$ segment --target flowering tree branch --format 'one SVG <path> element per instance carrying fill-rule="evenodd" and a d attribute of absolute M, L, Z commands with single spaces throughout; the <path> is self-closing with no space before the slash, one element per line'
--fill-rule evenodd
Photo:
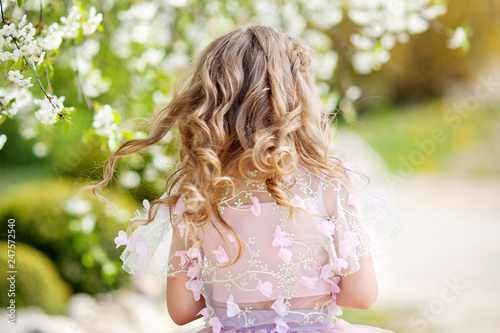
<path fill-rule="evenodd" d="M 26 57 L 27 56 L 22 55 L 23 58 L 31 70 L 34 74 L 41 89 L 47 99 L 51 104 L 53 108 L 53 109 L 57 111 L 58 109 L 54 104 L 51 97 L 49 96 L 48 95 L 43 86 L 38 75 L 33 67 Z M 18 50 L 21 51 L 21 50 L 15 38 L 11 35 L 11 37 Z M 58 115 L 62 118 L 62 115 L 59 111 Z M 1 0 L 0 0 L 0 4 L 1 2 Z"/>
<path fill-rule="evenodd" d="M 6 120 L 5 114 L 11 118 L 15 116 L 21 108 L 29 108 L 34 104 L 39 105 L 40 109 L 33 114 L 43 125 L 50 125 L 60 121 L 64 127 L 63 133 L 66 133 L 70 126 L 75 127 L 71 120 L 76 108 L 64 107 L 63 103 L 65 96 L 53 96 L 50 77 L 53 73 L 53 59 L 58 55 L 63 39 L 74 39 L 71 48 L 75 55 L 75 62 L 78 62 L 75 46 L 85 36 L 93 34 L 100 26 L 102 15 L 92 6 L 87 13 L 81 4 L 74 5 L 67 11 L 67 15 L 59 18 L 61 24 L 56 22 L 48 26 L 42 25 L 43 11 L 42 2 L 40 2 L 40 10 L 39 21 L 36 26 L 29 22 L 25 14 L 19 24 L 11 22 L 9 18 L 4 15 L 4 2 L 0 0 L 2 12 L 2 22 L 0 28 L 0 63 L 6 61 L 6 66 L 0 66 L 2 70 L 7 68 L 8 78 L 12 83 L 10 87 L 6 89 L 0 86 L 0 124 Z M 44 96 L 43 99 L 34 98 L 28 88 L 32 86 L 31 77 L 23 78 L 22 70 L 29 69 L 33 73 Z M 80 69 L 76 63 L 75 70 L 77 75 L 78 85 L 90 109 L 93 110 L 93 105 L 83 85 L 90 84 L 82 79 Z M 43 85 L 37 71 L 37 67 L 44 63 L 47 80 L 47 90 Z M 16 71 L 9 69 L 13 66 L 17 67 Z M 22 1 L 18 1 L 18 6 L 22 7 Z"/>
<path fill-rule="evenodd" d="M 35 76 L 40 87 L 45 96 L 52 106 L 55 111 L 58 112 L 59 117 L 61 118 L 65 117 L 63 115 L 53 102 L 51 97 L 48 95 L 41 82 L 39 76 L 31 64 L 28 60 L 26 56 L 21 54 L 21 56 L 29 67 Z M 2 23 L 6 25 L 6 21 L 4 16 L 2 0 L 0 0 L 0 4 L 2 19 Z M 11 34 L 10 36 L 12 40 L 12 41 L 21 53 L 21 49 L 18 44 L 17 41 L 16 37 Z M 41 21 L 41 14 L 40 16 L 40 23 Z"/>
<path fill-rule="evenodd" d="M 84 6 L 93 2 L 85 0 L 74 5 L 65 0 L 66 9 L 64 15 L 48 26 L 42 25 L 42 18 L 46 21 L 50 14 L 59 15 L 55 6 L 40 5 L 40 22 L 36 25 L 38 33 L 33 42 L 25 18 L 17 27 L 2 15 L 3 27 L 0 31 L 0 62 L 8 60 L 7 68 L 22 65 L 21 71 L 28 68 L 18 60 L 20 55 L 34 73 L 44 95 L 43 99 L 34 98 L 27 85 L 21 74 L 14 73 L 8 78 L 14 83 L 7 87 L 0 87 L 0 124 L 5 113 L 11 118 L 21 109 L 39 105 L 41 109 L 34 113 L 35 123 L 22 115 L 18 120 L 38 129 L 62 121 L 65 127 L 73 114 L 61 106 L 65 96 L 52 96 L 51 76 L 55 70 L 70 68 L 75 73 L 78 87 L 78 103 L 83 98 L 89 109 L 93 111 L 93 122 L 86 134 L 102 141 L 103 147 L 113 150 L 122 140 L 144 135 L 141 131 L 126 131 L 122 125 L 122 116 L 143 116 L 154 104 L 170 98 L 171 92 L 169 86 L 177 72 L 189 61 L 190 55 L 197 52 L 212 39 L 230 26 L 236 26 L 242 23 L 239 17 L 251 16 L 253 23 L 281 27 L 292 35 L 303 39 L 314 50 L 312 63 L 318 79 L 318 89 L 327 110 L 334 113 L 340 106 L 345 117 L 361 97 L 361 89 L 355 85 L 352 74 L 365 75 L 378 70 L 390 60 L 392 47 L 398 43 L 406 43 L 411 36 L 437 27 L 436 18 L 447 11 L 445 1 L 431 0 L 408 5 L 406 0 L 394 0 L 385 2 L 359 1 L 355 4 L 338 0 L 314 2 L 291 0 L 281 4 L 270 1 L 236 2 L 230 10 L 226 11 L 222 0 L 208 0 L 203 11 L 189 5 L 187 0 L 159 2 L 151 0 L 122 2 L 128 6 L 111 5 L 100 8 L 109 19 L 105 25 L 111 27 L 103 39 L 82 39 L 101 29 L 102 14 L 93 6 L 86 10 Z M 449 48 L 466 48 L 468 29 L 448 29 L 444 32 L 449 38 Z M 153 153 L 153 162 L 147 164 L 148 178 L 155 179 L 154 171 L 161 169 L 161 153 Z M 107 72 L 110 77 L 104 77 L 101 72 L 105 64 L 118 63 L 126 69 L 122 72 L 112 68 Z M 47 81 L 45 90 L 36 72 L 43 60 Z M 75 63 L 62 56 L 61 61 L 52 62 L 63 51 L 67 51 Z M 107 104 L 101 104 L 98 97 L 107 93 L 111 83 L 111 79 L 115 79 L 113 88 L 103 99 Z M 11 4 L 0 1 L 3 9 Z M 69 43 L 60 43 L 65 39 L 74 39 Z M 46 51 L 43 57 L 37 59 L 42 51 Z M 29 14 L 30 7 L 22 9 Z"/>

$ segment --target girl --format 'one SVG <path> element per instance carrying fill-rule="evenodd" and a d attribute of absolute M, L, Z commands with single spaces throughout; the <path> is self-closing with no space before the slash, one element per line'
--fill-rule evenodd
<path fill-rule="evenodd" d="M 175 126 L 179 141 L 179 162 L 169 179 L 166 193 L 150 205 L 145 201 L 146 217 L 136 216 L 129 227 L 139 225 L 129 237 L 123 230 L 115 240 L 118 246 L 127 245 L 121 256 L 124 270 L 132 274 L 152 273 L 167 277 L 167 302 L 169 314 L 176 324 L 183 325 L 203 316 L 207 326 L 199 331 L 204 333 L 273 332 L 375 333 L 389 331 L 366 326 L 352 325 L 336 317 L 343 313 L 339 306 L 361 309 L 369 308 L 377 297 L 377 285 L 372 260 L 373 242 L 386 221 L 392 221 L 394 217 L 384 205 L 384 199 L 372 193 L 366 182 L 329 149 L 329 120 L 323 113 L 317 96 L 307 48 L 301 42 L 274 28 L 259 26 L 241 27 L 213 41 L 200 55 L 177 87 L 171 102 L 154 110 L 149 138 L 128 140 L 104 164 L 104 180 L 91 187 L 95 195 L 104 200 L 95 190 L 105 186 L 112 177 L 114 164 L 119 157 L 137 152 L 160 141 Z"/>

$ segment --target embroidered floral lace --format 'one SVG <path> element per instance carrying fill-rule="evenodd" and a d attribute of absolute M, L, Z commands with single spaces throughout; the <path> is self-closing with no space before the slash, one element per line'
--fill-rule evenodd
<path fill-rule="evenodd" d="M 181 217 L 184 207 L 181 199 L 173 211 L 175 215 L 173 231 L 168 213 L 160 210 L 154 221 L 147 225 L 138 227 L 128 240 L 124 231 L 116 238 L 117 245 L 127 245 L 121 256 L 124 270 L 131 274 L 143 275 L 148 273 L 165 277 L 171 277 L 182 272 L 190 278 L 185 287 L 192 291 L 195 301 L 203 295 L 207 307 L 200 312 L 214 333 L 231 329 L 269 332 L 279 332 L 317 330 L 334 327 L 336 316 L 342 315 L 342 311 L 336 304 L 336 295 L 340 290 L 338 285 L 341 277 L 354 273 L 359 269 L 359 259 L 365 256 L 379 257 L 380 252 L 376 243 L 385 228 L 396 232 L 395 216 L 386 206 L 386 200 L 372 191 L 364 177 L 350 171 L 348 178 L 336 178 L 320 173 L 313 173 L 300 166 L 294 174 L 284 177 L 285 189 L 291 201 L 302 209 L 294 209 L 292 221 L 288 208 L 277 205 L 266 191 L 265 184 L 247 181 L 244 189 L 222 200 L 219 206 L 223 217 L 243 241 L 242 257 L 232 265 L 228 265 L 238 254 L 236 235 L 225 231 L 220 236 L 216 229 L 208 224 L 197 230 L 198 236 L 202 241 L 201 247 L 186 246 L 181 239 L 186 229 Z M 145 209 L 149 208 L 146 201 Z"/>

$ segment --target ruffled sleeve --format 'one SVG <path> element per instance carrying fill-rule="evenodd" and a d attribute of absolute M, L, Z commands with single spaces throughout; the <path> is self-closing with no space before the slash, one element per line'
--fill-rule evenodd
<path fill-rule="evenodd" d="M 153 221 L 145 225 L 138 226 L 128 238 L 125 231 L 120 231 L 119 236 L 114 240 L 118 247 L 125 244 L 125 248 L 120 257 L 123 263 L 122 267 L 127 273 L 140 276 L 148 275 L 149 274 L 161 277 L 171 277 L 178 273 L 187 271 L 187 247 L 179 235 L 183 233 L 183 223 L 181 218 L 182 212 L 178 208 L 173 210 L 173 223 L 172 223 L 168 208 L 160 207 Z M 145 199 L 144 204 L 144 209 L 146 216 L 149 209 L 149 204 Z M 142 218 L 141 213 L 137 210 L 135 218 Z"/>
<path fill-rule="evenodd" d="M 381 249 L 381 239 L 390 236 L 394 236 L 398 231 L 398 218 L 387 205 L 388 201 L 386 197 L 375 192 L 369 184 L 368 178 L 347 170 L 348 177 L 336 178 L 322 177 L 318 185 L 318 193 L 321 197 L 320 204 L 322 204 L 329 221 L 334 224 L 334 233 L 327 250 L 330 255 L 332 268 L 336 275 L 344 276 L 354 273 L 359 269 L 359 260 L 364 257 L 372 256 L 376 258 L 384 255 Z"/>

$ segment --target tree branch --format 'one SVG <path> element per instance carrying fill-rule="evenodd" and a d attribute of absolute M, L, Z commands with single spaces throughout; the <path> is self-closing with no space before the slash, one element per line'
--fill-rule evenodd
<path fill-rule="evenodd" d="M 93 104 L 91 100 L 87 94 L 85 94 L 85 92 L 83 88 L 83 83 L 81 79 L 80 74 L 78 67 L 77 60 L 77 54 L 76 50 L 75 41 L 73 41 L 72 49 L 73 49 L 75 65 L 75 71 L 77 78 L 77 82 L 79 90 L 82 94 L 90 111 L 95 112 Z"/>
<path fill-rule="evenodd" d="M 41 25 L 42 21 L 43 13 L 42 0 L 39 0 L 40 8 L 39 24 L 37 25 Z"/>
<path fill-rule="evenodd" d="M 0 0 L 0 6 L 2 19 L 2 23 L 5 24 L 5 20 L 4 16 L 3 5 L 2 0 Z"/>
<path fill-rule="evenodd" d="M 30 68 L 34 74 L 37 80 L 39 85 L 45 96 L 49 101 L 51 104 L 54 110 L 57 111 L 57 108 L 53 102 L 51 97 L 49 97 L 42 84 L 40 80 L 39 76 L 34 69 L 31 64 L 26 57 L 27 56 L 22 55 L 23 58 Z M 17 42 L 13 36 L 9 36 L 13 39 L 13 41 L 16 46 L 19 51 L 20 49 L 20 48 Z M 62 113 L 58 112 L 58 114 L 61 118 L 63 116 Z"/>
<path fill-rule="evenodd" d="M 47 84 L 48 84 L 47 88 L 52 94 L 53 92 L 52 87 L 50 81 L 50 76 L 48 72 L 48 66 L 44 66 L 45 68 L 45 73 L 47 80 Z"/>

